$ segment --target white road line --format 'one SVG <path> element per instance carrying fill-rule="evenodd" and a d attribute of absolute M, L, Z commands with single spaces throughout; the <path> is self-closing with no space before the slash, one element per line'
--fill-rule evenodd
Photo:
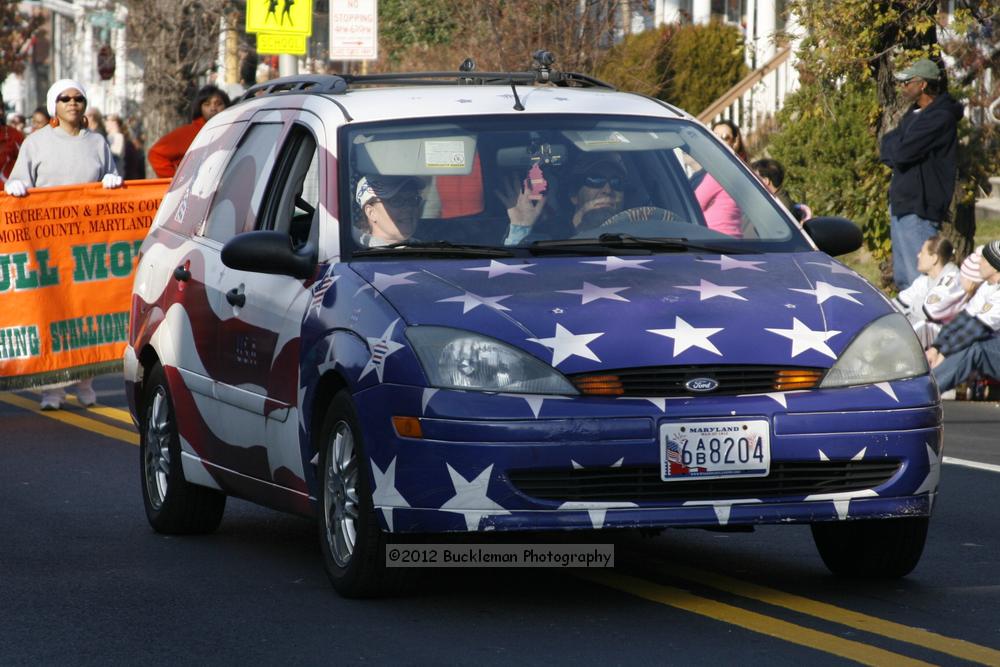
<path fill-rule="evenodd" d="M 949 457 L 945 457 L 941 460 L 947 464 L 951 464 L 988 471 L 1000 473 L 1000 465 L 990 464 Z"/>

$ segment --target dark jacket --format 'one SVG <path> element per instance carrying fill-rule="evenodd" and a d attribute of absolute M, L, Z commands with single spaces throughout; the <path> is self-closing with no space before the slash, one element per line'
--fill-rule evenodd
<path fill-rule="evenodd" d="M 885 134 L 882 140 L 880 155 L 881 161 L 893 169 L 889 192 L 889 200 L 892 212 L 897 217 L 913 213 L 924 219 L 937 222 L 947 219 L 956 179 L 957 124 L 963 113 L 963 106 L 947 93 L 941 93 L 922 111 L 915 105 L 904 115 L 897 128 Z"/>

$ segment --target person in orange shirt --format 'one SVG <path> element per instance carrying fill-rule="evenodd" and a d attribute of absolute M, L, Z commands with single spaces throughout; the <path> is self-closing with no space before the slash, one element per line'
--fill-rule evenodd
<path fill-rule="evenodd" d="M 148 151 L 148 160 L 156 175 L 163 178 L 173 177 L 179 164 L 198 133 L 208 120 L 231 104 L 230 99 L 226 93 L 214 85 L 206 85 L 199 90 L 192 105 L 192 122 L 176 129 L 160 138 Z"/>
<path fill-rule="evenodd" d="M 9 177 L 14 165 L 20 149 L 20 147 L 24 140 L 24 135 L 12 126 L 6 124 L 5 111 L 2 98 L 0 98 L 0 174 L 4 183 Z"/>

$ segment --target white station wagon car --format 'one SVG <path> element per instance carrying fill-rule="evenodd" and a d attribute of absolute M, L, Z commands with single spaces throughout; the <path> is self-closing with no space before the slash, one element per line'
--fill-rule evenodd
<path fill-rule="evenodd" d="M 758 524 L 810 523 L 822 559 L 836 573 L 901 577 L 921 556 L 938 481 L 942 439 L 940 398 L 912 329 L 873 286 L 830 257 L 859 247 L 858 227 L 841 218 L 814 218 L 800 226 L 731 151 L 690 115 L 667 104 L 540 64 L 530 72 L 293 77 L 257 86 L 203 128 L 181 165 L 142 248 L 134 288 L 125 372 L 131 410 L 141 433 L 142 493 L 149 521 L 161 533 L 203 533 L 216 529 L 228 495 L 317 519 L 325 566 L 337 591 L 353 597 L 384 591 L 397 571 L 385 567 L 385 544 L 415 533 L 693 527 L 740 530 Z"/>

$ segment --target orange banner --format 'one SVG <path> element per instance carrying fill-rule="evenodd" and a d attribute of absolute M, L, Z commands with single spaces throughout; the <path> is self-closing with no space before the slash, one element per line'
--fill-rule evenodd
<path fill-rule="evenodd" d="M 138 252 L 169 183 L 169 179 L 128 181 L 123 188 L 108 190 L 96 184 L 31 189 L 23 199 L 0 194 L 0 390 L 20 389 L 120 370 L 127 337 L 131 290 Z"/>

